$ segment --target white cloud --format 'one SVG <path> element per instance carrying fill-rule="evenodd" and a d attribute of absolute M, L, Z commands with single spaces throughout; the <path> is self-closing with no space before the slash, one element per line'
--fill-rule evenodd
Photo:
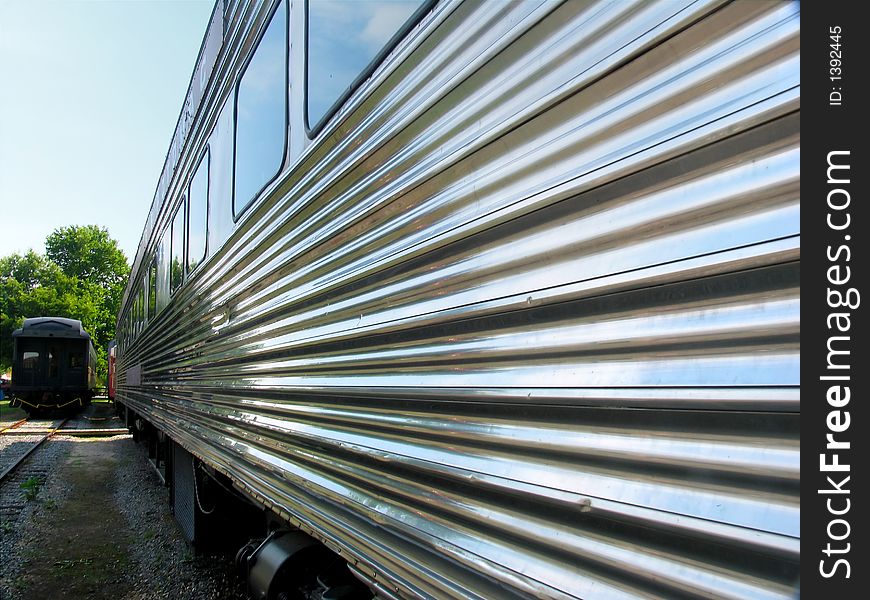
<path fill-rule="evenodd" d="M 418 0 L 405 1 L 379 2 L 365 3 L 369 12 L 367 23 L 361 34 L 361 39 L 378 51 L 401 27 L 413 13 L 420 4 Z"/>

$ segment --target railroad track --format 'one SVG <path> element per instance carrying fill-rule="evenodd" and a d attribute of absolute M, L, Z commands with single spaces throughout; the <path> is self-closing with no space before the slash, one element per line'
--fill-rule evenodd
<path fill-rule="evenodd" d="M 11 430 L 21 426 L 28 421 L 24 418 L 6 427 L 0 428 L 0 434 L 4 433 Z"/>
<path fill-rule="evenodd" d="M 46 425 L 44 421 L 29 421 L 25 419 L 4 430 L 0 431 L 1 436 L 12 436 L 29 439 L 4 445 L 2 449 L 4 459 L 0 478 L 0 484 L 17 469 L 20 465 L 48 439 L 57 433 L 69 419 L 55 420 Z M 13 453 L 11 459 L 6 456 L 9 452 Z M 28 423 L 32 427 L 27 427 Z"/>
<path fill-rule="evenodd" d="M 0 484 L 13 473 L 24 461 L 44 443 L 53 436 L 59 434 L 67 436 L 85 437 L 90 436 L 109 436 L 129 433 L 125 428 L 109 427 L 84 427 L 78 426 L 82 421 L 66 418 L 51 420 L 38 420 L 23 419 L 1 430 L 0 436 L 7 439 L 11 437 L 18 438 L 18 442 L 5 444 L 0 447 Z M 75 426 L 65 427 L 69 422 Z"/>
<path fill-rule="evenodd" d="M 50 441 L 54 438 L 66 439 L 70 437 L 97 436 L 110 436 L 129 433 L 114 416 L 109 406 L 91 406 L 85 412 L 73 418 L 39 419 L 29 418 L 6 424 L 0 428 L 0 520 L 4 523 L 14 523 L 23 510 L 36 498 L 40 488 L 49 480 L 51 473 L 60 467 L 67 450 L 62 446 L 55 447 Z"/>

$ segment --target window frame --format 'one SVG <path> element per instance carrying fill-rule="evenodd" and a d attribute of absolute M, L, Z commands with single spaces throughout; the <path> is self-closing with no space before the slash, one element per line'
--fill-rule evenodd
<path fill-rule="evenodd" d="M 206 144 L 205 150 L 201 155 L 187 185 L 186 201 L 187 205 L 187 212 L 185 232 L 185 247 L 184 270 L 187 276 L 197 271 L 202 264 L 206 262 L 209 256 L 209 246 L 208 241 L 210 214 L 211 205 L 210 198 L 211 185 L 210 176 L 210 144 Z M 205 242 L 201 259 L 194 268 L 190 269 L 190 230 L 192 220 L 190 214 L 192 184 L 204 163 L 205 167 L 205 176 L 206 180 L 205 191 L 205 221 L 203 235 Z"/>
<path fill-rule="evenodd" d="M 138 284 L 134 288 L 134 299 L 132 307 L 133 331 L 133 335 L 134 339 L 137 339 L 139 334 L 140 329 L 139 324 L 139 295 Z"/>
<path fill-rule="evenodd" d="M 304 34 L 303 83 L 303 123 L 307 137 L 311 140 L 315 139 L 340 109 L 360 87 L 375 71 L 385 59 L 423 18 L 437 4 L 438 0 L 424 0 L 421 4 L 401 27 L 394 34 L 361 72 L 351 82 L 346 89 L 336 100 L 324 114 L 319 121 L 312 126 L 309 121 L 308 106 L 309 92 L 309 60 L 310 12 L 309 8 L 310 0 L 304 0 Z"/>
<path fill-rule="evenodd" d="M 233 223 L 237 224 L 241 218 L 256 202 L 265 190 L 275 182 L 284 169 L 287 160 L 290 122 L 290 99 L 289 95 L 290 73 L 290 15 L 289 6 L 290 0 L 280 0 L 266 20 L 267 24 L 254 43 L 252 52 L 247 58 L 234 83 L 233 98 L 233 129 L 232 142 L 233 146 L 232 169 L 232 176 L 230 184 L 230 199 Z M 275 174 L 261 186 L 261 187 L 237 212 L 236 207 L 236 182 L 238 122 L 238 99 L 240 85 L 263 40 L 279 10 L 283 10 L 285 19 L 284 28 L 284 67 L 283 72 L 284 78 L 282 87 L 284 94 L 283 144 L 280 164 Z"/>
<path fill-rule="evenodd" d="M 27 350 L 22 353 L 22 370 L 29 371 L 33 371 L 37 370 L 39 366 L 39 362 L 41 358 L 41 352 L 37 350 Z M 34 363 L 33 366 L 28 366 L 28 360 L 30 363 Z M 34 355 L 36 356 L 27 356 L 30 354 Z"/>
<path fill-rule="evenodd" d="M 84 353 L 77 351 L 71 351 L 67 353 L 67 359 L 68 369 L 80 369 L 84 367 Z M 76 358 L 80 359 L 79 364 L 75 365 L 73 364 Z"/>
<path fill-rule="evenodd" d="M 144 331 L 146 322 L 146 291 L 143 277 L 137 286 L 138 290 L 137 295 L 138 311 L 139 331 L 140 335 Z"/>
<path fill-rule="evenodd" d="M 147 309 L 146 311 L 148 320 L 155 318 L 158 313 L 157 306 L 157 255 L 152 257 L 145 275 L 147 291 L 146 298 Z"/>
<path fill-rule="evenodd" d="M 60 353 L 61 355 L 60 347 L 56 342 L 55 344 L 47 345 L 47 378 L 53 378 L 60 377 L 60 370 L 61 364 Z"/>
<path fill-rule="evenodd" d="M 187 249 L 187 224 L 188 220 L 187 209 L 187 194 L 183 193 L 179 204 L 173 213 L 168 225 L 169 234 L 169 259 L 168 263 L 169 269 L 169 297 L 172 298 L 184 285 L 186 280 L 185 273 Z M 181 248 L 181 272 L 180 279 L 177 285 L 173 289 L 173 281 L 172 277 L 173 273 L 172 265 L 174 254 L 174 230 L 175 222 L 180 212 L 183 213 Z"/>

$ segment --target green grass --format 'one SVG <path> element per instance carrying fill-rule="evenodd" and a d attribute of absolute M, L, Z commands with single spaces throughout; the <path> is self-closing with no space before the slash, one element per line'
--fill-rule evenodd
<path fill-rule="evenodd" d="M 0 402 L 0 424 L 7 423 L 11 423 L 26 418 L 27 414 L 22 408 L 13 408 L 9 406 L 9 400 L 5 399 Z"/>
<path fill-rule="evenodd" d="M 84 565 L 90 565 L 94 562 L 92 558 L 81 558 L 74 560 L 60 560 L 54 562 L 54 566 L 63 569 L 68 569 Z"/>
<path fill-rule="evenodd" d="M 19 486 L 23 491 L 27 501 L 32 501 L 36 499 L 40 491 L 41 485 L 39 479 L 36 477 L 30 477 L 19 485 Z"/>

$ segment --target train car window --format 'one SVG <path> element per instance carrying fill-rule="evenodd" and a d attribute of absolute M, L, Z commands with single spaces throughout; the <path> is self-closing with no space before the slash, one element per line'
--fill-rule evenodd
<path fill-rule="evenodd" d="M 355 88 L 370 75 L 383 58 L 435 2 L 428 0 L 396 0 L 373 2 L 360 2 L 356 0 L 309 0 L 307 13 L 306 110 L 306 122 L 312 136 L 346 99 Z"/>
<path fill-rule="evenodd" d="M 26 370 L 36 370 L 38 366 L 40 356 L 39 352 L 33 351 L 27 351 L 23 353 L 22 364 L 22 368 Z"/>
<path fill-rule="evenodd" d="M 157 259 L 155 257 L 150 264 L 147 277 L 148 277 L 148 318 L 151 319 L 156 315 L 157 309 Z"/>
<path fill-rule="evenodd" d="M 170 256 L 171 234 L 171 227 L 167 227 L 162 236 L 157 248 L 157 253 L 155 257 L 157 264 L 157 308 L 158 312 L 162 310 L 166 307 L 169 301 L 170 277 Z"/>
<path fill-rule="evenodd" d="M 140 302 L 138 292 L 136 289 L 134 300 L 132 307 L 132 332 L 134 340 L 138 336 L 139 328 L 139 306 Z"/>
<path fill-rule="evenodd" d="M 208 149 L 200 161 L 195 174 L 190 183 L 188 197 L 188 240 L 187 273 L 192 272 L 204 259 L 206 255 L 208 202 L 209 174 L 209 154 Z"/>
<path fill-rule="evenodd" d="M 225 101 L 208 143 L 209 149 L 208 232 L 207 252 L 211 253 L 222 246 L 232 232 L 234 225 L 234 218 L 232 200 L 233 170 L 234 98 L 230 97 Z"/>
<path fill-rule="evenodd" d="M 48 377 L 57 377 L 59 370 L 59 355 L 58 350 L 56 346 L 48 346 Z"/>
<path fill-rule="evenodd" d="M 80 368 L 84 366 L 84 358 L 82 353 L 72 351 L 69 355 L 69 368 Z"/>
<path fill-rule="evenodd" d="M 243 212 L 278 173 L 284 160 L 287 130 L 286 126 L 288 89 L 287 82 L 287 23 L 285 6 L 282 1 L 274 14 L 239 82 L 236 97 L 235 157 L 233 211 L 235 220 Z"/>
<path fill-rule="evenodd" d="M 184 232 L 186 199 L 183 199 L 177 210 L 172 222 L 170 260 L 170 294 L 174 293 L 181 284 L 183 279 L 184 257 Z"/>
<path fill-rule="evenodd" d="M 140 331 L 144 330 L 145 322 L 145 291 L 144 287 L 141 283 L 139 287 L 138 298 L 138 309 L 139 329 Z"/>

